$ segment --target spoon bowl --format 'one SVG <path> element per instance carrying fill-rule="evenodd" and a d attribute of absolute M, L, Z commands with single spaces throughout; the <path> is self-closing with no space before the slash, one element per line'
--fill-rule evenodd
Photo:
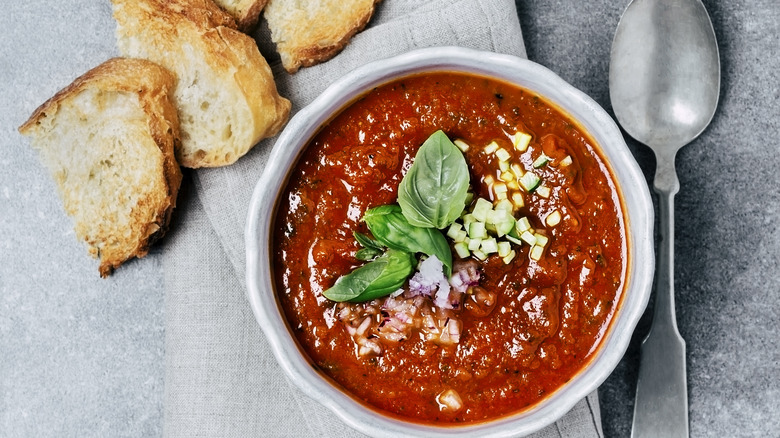
<path fill-rule="evenodd" d="M 613 42 L 610 63 L 609 82 L 611 101 L 617 119 L 628 134 L 653 149 L 657 159 L 654 187 L 658 195 L 661 242 L 658 249 L 656 276 L 656 293 L 652 328 L 643 342 L 631 437 L 689 437 L 685 343 L 677 328 L 674 300 L 674 196 L 680 187 L 675 168 L 675 158 L 677 151 L 700 135 L 710 122 L 717 108 L 720 84 L 720 64 L 716 39 L 710 18 L 700 0 L 632 0 L 621 18 Z"/>
<path fill-rule="evenodd" d="M 618 26 L 613 43 L 610 64 L 609 82 L 611 102 L 618 121 L 629 135 L 654 149 L 678 149 L 696 138 L 708 125 L 716 111 L 720 85 L 720 63 L 714 31 L 708 15 L 700 0 L 634 0 L 625 11 Z"/>

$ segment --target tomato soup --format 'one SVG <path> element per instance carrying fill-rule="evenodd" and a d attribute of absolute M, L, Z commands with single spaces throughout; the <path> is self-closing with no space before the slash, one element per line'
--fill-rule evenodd
<path fill-rule="evenodd" d="M 478 422 L 522 411 L 543 399 L 574 377 L 594 356 L 620 302 L 626 278 L 627 239 L 622 208 L 615 183 L 595 144 L 576 122 L 534 93 L 494 79 L 465 74 L 441 72 L 410 76 L 375 88 L 345 108 L 318 132 L 296 164 L 277 207 L 272 250 L 276 292 L 292 332 L 315 366 L 356 398 L 375 409 L 420 423 L 461 423 Z M 364 248 L 355 236 L 375 237 L 363 219 L 369 209 L 398 203 L 400 183 L 414 163 L 419 149 L 436 131 L 442 131 L 461 151 L 468 168 L 469 195 L 463 212 L 455 222 L 441 230 L 452 250 L 451 273 L 439 263 L 437 272 L 446 272 L 449 284 L 424 285 L 427 255 L 411 254 L 418 273 L 410 277 L 391 295 L 360 302 L 334 302 L 323 295 L 337 280 L 364 265 L 382 249 Z M 498 213 L 510 218 L 510 230 L 500 231 L 502 222 L 491 223 L 489 217 Z M 479 222 L 480 213 L 477 203 L 487 204 L 487 221 Z"/>

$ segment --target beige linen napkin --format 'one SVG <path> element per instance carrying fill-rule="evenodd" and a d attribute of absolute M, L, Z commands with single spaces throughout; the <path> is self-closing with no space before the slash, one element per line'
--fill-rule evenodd
<path fill-rule="evenodd" d="M 284 376 L 277 364 L 245 298 L 243 232 L 249 201 L 256 182 L 263 170 L 275 139 L 267 139 L 234 165 L 225 168 L 200 170 L 186 174 L 173 227 L 164 245 L 163 262 L 165 281 L 166 336 L 164 433 L 168 437 L 342 437 L 361 436 L 344 425 L 329 411 L 299 392 Z M 456 45 L 526 57 L 514 0 L 383 0 L 366 30 L 356 36 L 344 51 L 329 62 L 288 75 L 274 59 L 266 28 L 257 34 L 261 49 L 272 63 L 280 93 L 293 102 L 293 113 L 310 102 L 333 81 L 357 66 L 416 48 L 433 46 Z M 602 437 L 597 397 L 595 393 L 578 403 L 563 419 L 534 435 L 538 437 Z"/>

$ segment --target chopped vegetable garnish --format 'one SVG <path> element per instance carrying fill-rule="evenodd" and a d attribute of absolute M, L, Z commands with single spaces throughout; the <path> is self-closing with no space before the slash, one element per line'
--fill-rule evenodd
<path fill-rule="evenodd" d="M 536 245 L 539 246 L 544 247 L 547 245 L 548 241 L 548 237 L 542 234 L 538 233 L 534 233 L 534 237 L 536 238 Z"/>
<path fill-rule="evenodd" d="M 558 210 L 555 210 L 547 216 L 546 220 L 545 220 L 547 225 L 551 227 L 553 227 L 559 224 L 561 220 L 562 219 L 561 214 Z"/>
<path fill-rule="evenodd" d="M 502 241 L 497 243 L 497 248 L 498 254 L 501 258 L 505 257 L 510 253 L 511 249 L 511 243 L 507 241 Z"/>
<path fill-rule="evenodd" d="M 532 138 L 530 135 L 522 132 L 516 132 L 513 137 L 513 144 L 516 149 L 521 152 L 524 152 L 528 147 Z"/>
<path fill-rule="evenodd" d="M 507 255 L 503 257 L 503 261 L 505 264 L 509 264 L 514 259 L 516 255 L 516 251 L 515 250 L 511 250 Z"/>
<path fill-rule="evenodd" d="M 465 153 L 470 148 L 469 144 L 468 144 L 462 140 L 458 139 L 456 139 L 453 143 L 463 152 Z"/>
<path fill-rule="evenodd" d="M 484 222 L 486 221 L 488 212 L 492 210 L 492 204 L 487 200 L 483 198 L 478 198 L 474 207 L 472 214 L 477 221 Z"/>
<path fill-rule="evenodd" d="M 512 171 L 515 175 L 517 179 L 518 179 L 522 178 L 525 173 L 525 172 L 520 164 L 514 163 L 510 165 L 511 172 Z"/>
<path fill-rule="evenodd" d="M 560 163 L 560 167 L 565 167 L 571 165 L 573 161 L 571 157 L 567 155 L 564 159 L 562 159 Z"/>
<path fill-rule="evenodd" d="M 468 234 L 471 239 L 482 239 L 487 238 L 487 234 L 484 222 L 473 222 L 469 224 L 469 229 Z"/>
<path fill-rule="evenodd" d="M 529 192 L 533 192 L 541 183 L 541 179 L 533 172 L 527 172 L 521 177 L 519 182 L 524 189 Z"/>
<path fill-rule="evenodd" d="M 533 246 L 530 252 L 530 258 L 537 261 L 541 259 L 543 252 L 544 248 L 540 246 Z"/>
<path fill-rule="evenodd" d="M 521 192 L 514 192 L 511 197 L 512 201 L 517 209 L 524 207 L 524 198 Z"/>
<path fill-rule="evenodd" d="M 520 238 L 528 244 L 532 246 L 536 244 L 536 238 L 533 233 L 529 231 L 525 231 L 521 233 Z"/>
<path fill-rule="evenodd" d="M 511 157 L 510 153 L 503 148 L 500 148 L 496 150 L 495 154 L 497 158 L 501 161 L 508 161 Z"/>
<path fill-rule="evenodd" d="M 530 223 L 527 217 L 522 217 L 516 221 L 517 226 L 516 224 L 517 230 L 521 233 L 527 231 L 531 229 Z"/>
<path fill-rule="evenodd" d="M 459 258 L 466 258 L 470 256 L 471 254 L 468 248 L 468 245 L 464 242 L 459 242 L 454 245 L 454 248 Z"/>
<path fill-rule="evenodd" d="M 536 189 L 536 193 L 540 196 L 544 198 L 549 198 L 551 192 L 550 188 L 544 185 L 541 185 Z"/>
<path fill-rule="evenodd" d="M 485 153 L 489 154 L 493 154 L 494 153 L 499 149 L 499 145 L 494 141 L 493 141 L 484 148 Z"/>
<path fill-rule="evenodd" d="M 549 157 L 547 157 L 543 152 L 532 164 L 534 168 L 540 168 L 546 165 L 549 161 Z"/>
<path fill-rule="evenodd" d="M 482 252 L 486 253 L 484 254 L 489 254 L 498 252 L 498 248 L 496 239 L 494 238 L 489 238 L 484 240 L 483 240 L 480 248 Z"/>

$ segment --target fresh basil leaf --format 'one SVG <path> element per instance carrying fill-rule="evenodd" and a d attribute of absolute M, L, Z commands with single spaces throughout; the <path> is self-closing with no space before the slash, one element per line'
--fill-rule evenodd
<path fill-rule="evenodd" d="M 357 232 L 353 232 L 353 236 L 360 245 L 366 248 L 374 249 L 378 251 L 383 251 L 383 246 L 379 243 L 364 234 Z"/>
<path fill-rule="evenodd" d="M 438 229 L 415 226 L 409 223 L 399 206 L 395 205 L 384 205 L 367 210 L 363 219 L 376 240 L 392 249 L 413 253 L 423 253 L 430 256 L 435 255 L 445 266 L 446 275 L 450 276 L 452 265 L 452 253 L 446 238 Z"/>
<path fill-rule="evenodd" d="M 355 253 L 355 258 L 362 261 L 370 261 L 381 254 L 383 251 L 372 248 L 362 248 Z"/>
<path fill-rule="evenodd" d="M 380 259 L 387 256 L 387 264 L 379 277 L 374 280 L 358 297 L 350 300 L 352 302 L 359 302 L 368 301 L 389 295 L 399 289 L 414 270 L 415 263 L 415 259 L 413 255 L 407 252 L 389 249 Z"/>
<path fill-rule="evenodd" d="M 416 155 L 413 164 L 400 183 L 398 200 L 404 215 L 410 224 L 421 227 L 441 229 L 449 225 L 459 217 L 465 206 L 466 195 L 469 184 L 469 171 L 463 154 L 449 139 L 443 131 L 439 130 L 432 134 L 422 145 Z"/>
<path fill-rule="evenodd" d="M 388 263 L 387 258 L 380 257 L 375 260 L 364 265 L 354 270 L 349 274 L 339 277 L 331 288 L 323 292 L 323 295 L 330 300 L 338 302 L 347 301 L 356 298 L 366 290 L 371 283 L 379 277 Z"/>
<path fill-rule="evenodd" d="M 381 256 L 370 262 L 337 279 L 334 285 L 322 294 L 327 298 L 335 302 L 350 301 L 354 302 L 366 301 L 388 295 L 401 287 L 413 269 L 413 256 L 408 253 L 391 249 Z"/>

